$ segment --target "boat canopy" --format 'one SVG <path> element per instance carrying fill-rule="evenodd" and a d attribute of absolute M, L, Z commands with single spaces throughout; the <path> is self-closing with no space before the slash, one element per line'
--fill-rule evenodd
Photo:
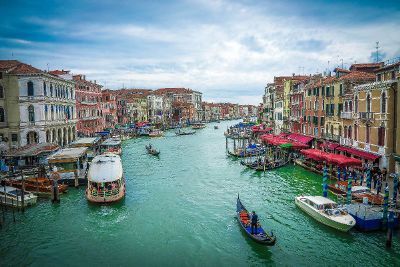
<path fill-rule="evenodd" d="M 84 137 L 86 138 L 81 138 L 77 140 L 70 145 L 72 147 L 82 147 L 86 146 L 87 147 L 95 145 L 100 139 L 100 137 Z"/>
<path fill-rule="evenodd" d="M 100 155 L 96 156 L 92 161 L 88 173 L 88 180 L 91 182 L 101 183 L 108 182 L 112 182 L 118 180 L 122 177 L 123 171 L 120 157 L 112 153 L 107 153 Z"/>
<path fill-rule="evenodd" d="M 318 161 L 325 161 L 328 163 L 335 164 L 341 166 L 360 166 L 362 165 L 362 161 L 358 159 L 332 153 L 324 152 L 320 150 L 314 149 L 305 149 L 301 150 L 302 154 L 311 159 Z"/>
<path fill-rule="evenodd" d="M 64 162 L 71 162 L 76 161 L 81 157 L 85 155 L 88 149 L 87 147 L 78 147 L 76 148 L 65 148 L 58 151 L 48 157 L 47 159 L 49 163 Z"/>
<path fill-rule="evenodd" d="M 270 134 L 265 134 L 261 136 L 261 139 L 265 142 L 274 146 L 279 146 L 283 148 L 289 148 L 300 149 L 304 149 L 310 147 L 306 144 L 302 143 L 286 139 L 285 139 L 281 137 Z"/>
<path fill-rule="evenodd" d="M 337 203 L 333 201 L 328 198 L 321 196 L 304 196 L 300 198 L 304 198 L 307 199 L 314 203 L 318 205 L 332 204 L 336 204 Z"/>
<path fill-rule="evenodd" d="M 121 145 L 121 140 L 114 138 L 110 138 L 108 139 L 107 139 L 100 145 L 105 146 L 117 146 Z"/>
<path fill-rule="evenodd" d="M 255 133 L 267 133 L 272 131 L 274 129 L 270 127 L 265 127 L 264 125 L 260 124 L 261 125 L 256 125 L 251 127 L 252 132 Z"/>
<path fill-rule="evenodd" d="M 340 146 L 339 144 L 328 142 L 324 143 L 323 142 L 320 146 L 321 148 L 325 148 L 330 150 L 334 150 Z"/>

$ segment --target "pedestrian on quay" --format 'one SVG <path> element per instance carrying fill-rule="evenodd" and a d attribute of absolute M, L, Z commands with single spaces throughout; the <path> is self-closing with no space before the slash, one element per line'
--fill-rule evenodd
<path fill-rule="evenodd" d="M 258 219 L 258 215 L 254 212 L 256 211 L 252 211 L 251 220 L 251 234 L 257 234 L 257 229 Z"/>

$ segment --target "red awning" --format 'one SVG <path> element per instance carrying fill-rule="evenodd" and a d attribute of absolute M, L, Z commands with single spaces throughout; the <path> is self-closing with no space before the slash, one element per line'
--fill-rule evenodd
<path fill-rule="evenodd" d="M 301 150 L 301 153 L 305 155 L 307 157 L 317 161 L 325 161 L 328 163 L 343 166 L 353 166 L 357 165 L 361 166 L 362 165 L 362 161 L 361 160 L 345 156 L 332 153 L 324 152 L 320 150 L 314 149 L 303 149 L 305 150 Z"/>
<path fill-rule="evenodd" d="M 340 146 L 336 149 L 339 151 L 343 151 L 353 155 L 356 156 L 373 161 L 374 161 L 382 156 L 371 153 L 363 151 L 348 147 Z"/>
<path fill-rule="evenodd" d="M 273 130 L 273 128 L 269 127 L 264 128 L 264 125 L 254 125 L 256 126 L 252 126 L 251 129 L 254 133 L 264 133 L 262 132 L 266 133 L 269 132 Z"/>
<path fill-rule="evenodd" d="M 284 138 L 288 136 L 290 134 L 288 133 L 281 132 L 278 136 L 282 138 Z"/>
<path fill-rule="evenodd" d="M 306 144 L 306 143 L 310 142 L 313 138 L 314 137 L 304 136 L 306 135 L 297 134 L 293 133 L 293 134 L 288 135 L 286 138 L 302 143 Z"/>
<path fill-rule="evenodd" d="M 325 142 L 327 143 L 323 143 L 319 146 L 322 148 L 326 148 L 332 150 L 334 150 L 341 145 L 335 143 Z"/>

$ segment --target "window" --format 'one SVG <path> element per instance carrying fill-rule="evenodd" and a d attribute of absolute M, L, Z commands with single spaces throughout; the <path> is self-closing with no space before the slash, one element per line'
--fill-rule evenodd
<path fill-rule="evenodd" d="M 44 96 L 47 96 L 47 86 L 45 82 L 43 82 L 43 84 Z"/>
<path fill-rule="evenodd" d="M 335 96 L 334 91 L 334 86 L 332 86 L 331 91 L 331 96 Z"/>
<path fill-rule="evenodd" d="M 53 86 L 51 82 L 50 85 L 50 96 L 53 97 Z"/>
<path fill-rule="evenodd" d="M 377 76 L 377 81 L 381 81 L 382 80 L 382 76 L 383 75 L 379 74 Z"/>
<path fill-rule="evenodd" d="M 0 98 L 4 98 L 4 89 L 0 84 Z"/>
<path fill-rule="evenodd" d="M 326 115 L 329 115 L 329 112 L 330 108 L 329 110 L 330 105 L 328 104 L 326 104 L 326 108 L 325 109 Z"/>
<path fill-rule="evenodd" d="M 5 113 L 3 107 L 0 107 L 0 122 L 5 122 Z"/>
<path fill-rule="evenodd" d="M 354 124 L 354 140 L 356 140 L 357 142 L 358 136 L 358 125 Z"/>
<path fill-rule="evenodd" d="M 352 101 L 349 101 L 349 110 L 351 113 L 353 108 L 352 107 Z"/>
<path fill-rule="evenodd" d="M 311 89 L 309 89 L 308 92 L 308 96 L 311 96 Z"/>
<path fill-rule="evenodd" d="M 354 107 L 355 113 L 358 113 L 358 96 L 356 96 L 354 102 Z"/>
<path fill-rule="evenodd" d="M 320 125 L 323 126 L 324 124 L 324 117 L 321 117 L 320 120 Z"/>
<path fill-rule="evenodd" d="M 1 72 L 0 72 L 0 79 L 4 78 L 3 77 L 3 73 Z"/>
<path fill-rule="evenodd" d="M 316 95 L 319 96 L 319 88 L 316 88 Z"/>
<path fill-rule="evenodd" d="M 381 98 L 381 113 L 386 113 L 386 94 L 387 93 L 383 92 Z"/>
<path fill-rule="evenodd" d="M 348 128 L 348 138 L 350 138 L 351 140 L 352 136 L 352 128 L 350 125 Z"/>
<path fill-rule="evenodd" d="M 385 129 L 384 125 L 381 125 L 378 129 L 378 145 L 380 146 L 384 146 L 385 140 Z"/>
<path fill-rule="evenodd" d="M 391 74 L 391 79 L 394 80 L 396 79 L 395 71 L 392 71 Z"/>
<path fill-rule="evenodd" d="M 340 116 L 340 114 L 343 110 L 343 104 L 341 103 L 339 104 L 338 105 L 338 114 L 337 112 L 338 116 Z"/>
<path fill-rule="evenodd" d="M 321 87 L 321 95 L 324 96 L 325 96 L 325 92 L 324 87 Z"/>
<path fill-rule="evenodd" d="M 334 104 L 330 104 L 330 114 L 331 116 L 335 113 L 334 112 L 335 106 L 334 108 L 335 105 Z"/>
<path fill-rule="evenodd" d="M 366 143 L 370 143 L 370 127 L 368 124 L 366 127 Z"/>
<path fill-rule="evenodd" d="M 12 134 L 11 135 L 11 141 L 14 142 L 18 142 L 18 134 L 14 133 Z"/>
<path fill-rule="evenodd" d="M 340 84 L 339 92 L 339 96 L 342 96 L 343 94 L 343 84 Z"/>
<path fill-rule="evenodd" d="M 33 122 L 35 121 L 35 117 L 34 108 L 31 104 L 28 108 L 28 114 L 29 122 Z"/>
<path fill-rule="evenodd" d="M 34 91 L 33 82 L 31 81 L 30 80 L 27 84 L 28 92 L 27 90 L 28 96 L 34 96 Z"/>
<path fill-rule="evenodd" d="M 330 96 L 330 87 L 326 87 L 326 95 L 327 97 Z"/>
<path fill-rule="evenodd" d="M 371 97 L 369 93 L 367 96 L 366 103 L 367 107 L 366 105 L 366 110 L 367 112 L 371 112 Z"/>

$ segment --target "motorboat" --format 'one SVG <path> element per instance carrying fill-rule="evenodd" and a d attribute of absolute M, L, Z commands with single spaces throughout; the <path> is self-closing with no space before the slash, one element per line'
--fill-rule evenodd
<path fill-rule="evenodd" d="M 356 222 L 354 218 L 349 214 L 345 208 L 339 208 L 336 202 L 333 201 L 328 198 L 321 196 L 300 196 L 295 198 L 295 204 L 301 209 L 316 220 L 328 226 L 341 231 L 346 232 L 355 226 Z"/>

